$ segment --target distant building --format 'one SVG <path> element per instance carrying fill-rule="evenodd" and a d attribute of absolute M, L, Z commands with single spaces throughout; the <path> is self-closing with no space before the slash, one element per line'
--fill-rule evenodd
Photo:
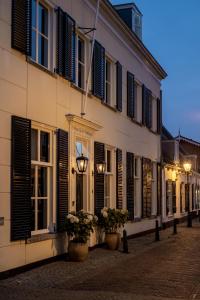
<path fill-rule="evenodd" d="M 200 208 L 200 176 L 198 164 L 200 157 L 199 146 L 200 148 L 200 143 L 187 138 L 180 135 L 178 137 L 174 138 L 167 129 L 163 126 L 162 135 L 162 154 L 163 158 L 162 191 L 162 222 L 167 223 L 171 221 L 175 218 L 183 218 L 187 216 L 188 212 L 196 213 Z M 183 166 L 186 161 L 190 162 L 192 166 L 191 171 L 188 177 L 188 182 L 187 180 L 187 176 Z"/>

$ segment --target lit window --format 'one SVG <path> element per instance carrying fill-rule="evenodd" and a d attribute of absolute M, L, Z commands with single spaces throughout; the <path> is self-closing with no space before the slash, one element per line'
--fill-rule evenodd
<path fill-rule="evenodd" d="M 32 192 L 31 196 L 32 204 L 32 213 L 31 232 L 36 233 L 39 231 L 48 231 L 49 221 L 49 214 L 50 200 L 51 196 L 50 193 L 50 184 L 52 172 L 52 166 L 50 148 L 51 150 L 51 133 L 41 130 L 33 128 L 31 136 L 31 157 L 32 161 L 31 168 L 31 182 Z"/>
<path fill-rule="evenodd" d="M 38 0 L 33 0 L 32 3 L 32 54 L 31 58 L 36 62 L 41 65 L 47 68 L 49 68 L 49 17 L 49 9 L 42 3 Z"/>
<path fill-rule="evenodd" d="M 77 52 L 77 67 L 78 65 L 77 72 L 77 78 L 76 83 L 77 81 L 77 86 L 83 89 L 85 89 L 85 41 L 81 38 L 78 35 L 77 41 L 78 45 L 77 46 L 78 51 Z"/>
<path fill-rule="evenodd" d="M 111 78 L 112 80 L 111 75 L 111 63 L 106 57 L 105 66 L 105 102 L 110 105 L 111 105 Z"/>

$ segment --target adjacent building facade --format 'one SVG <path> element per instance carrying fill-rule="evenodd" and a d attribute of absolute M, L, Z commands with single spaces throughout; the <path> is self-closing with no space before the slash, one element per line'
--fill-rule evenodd
<path fill-rule="evenodd" d="M 160 219 L 161 211 L 160 197 L 161 189 L 161 114 L 162 110 L 161 99 L 161 80 L 167 76 L 165 72 L 141 41 L 141 15 L 134 5 L 126 7 L 129 14 L 135 14 L 135 28 L 120 16 L 120 7 L 113 7 L 108 0 L 101 0 L 99 10 L 94 43 L 93 59 L 91 61 L 91 51 L 94 26 L 98 3 L 93 0 L 62 1 L 58 0 L 0 0 L 0 150 L 0 272 L 64 253 L 67 248 L 67 240 L 61 229 L 67 212 L 82 209 L 98 214 L 104 206 L 129 209 L 129 221 L 126 227 L 129 235 L 154 228 L 156 217 Z M 82 154 L 88 158 L 88 166 L 84 175 L 78 172 L 75 159 Z M 106 162 L 105 174 L 97 174 L 96 164 Z M 95 234 L 90 241 L 91 246 L 99 242 Z"/>
<path fill-rule="evenodd" d="M 198 214 L 200 207 L 200 191 L 199 154 L 200 144 L 197 142 L 180 135 L 175 138 L 171 135 L 165 127 L 163 127 L 162 134 L 162 148 L 163 158 L 162 181 L 162 223 L 170 223 L 174 218 L 183 219 L 189 214 L 187 213 Z M 188 176 L 184 169 L 184 164 L 188 160 L 191 164 L 191 170 Z"/>

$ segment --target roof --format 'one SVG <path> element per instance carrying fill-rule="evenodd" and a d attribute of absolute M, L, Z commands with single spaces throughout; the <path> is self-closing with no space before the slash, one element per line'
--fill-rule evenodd
<path fill-rule="evenodd" d="M 162 126 L 162 140 L 174 140 L 174 138 L 170 132 L 169 132 L 165 126 Z"/>
<path fill-rule="evenodd" d="M 113 19 L 118 22 L 119 27 L 129 38 L 133 43 L 135 47 L 136 50 L 142 55 L 144 59 L 146 64 L 151 66 L 157 74 L 160 79 L 165 79 L 167 76 L 167 74 L 160 64 L 158 62 L 146 47 L 134 31 L 132 31 L 119 15 L 114 7 L 109 0 L 102 0 L 100 5 L 105 5 L 105 8 L 107 8 L 107 11 L 112 14 Z"/>
<path fill-rule="evenodd" d="M 200 147 L 200 142 L 198 142 L 192 139 L 185 137 L 181 135 L 178 136 L 174 138 L 179 141 L 184 141 L 196 146 Z"/>
<path fill-rule="evenodd" d="M 120 8 L 122 9 L 129 8 L 134 8 L 142 17 L 143 15 L 137 6 L 134 2 L 129 2 L 131 3 L 125 3 L 114 5 L 112 5 L 116 8 Z"/>

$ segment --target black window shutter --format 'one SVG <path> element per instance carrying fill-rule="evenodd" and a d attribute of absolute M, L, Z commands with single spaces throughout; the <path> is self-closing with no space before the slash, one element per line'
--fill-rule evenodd
<path fill-rule="evenodd" d="M 162 91 L 160 91 L 160 99 L 157 99 L 157 133 L 160 134 L 161 134 L 162 126 Z"/>
<path fill-rule="evenodd" d="M 26 55 L 31 56 L 31 37 L 32 15 L 32 1 L 30 0 L 12 0 L 12 19 L 11 40 L 11 47 L 25 54 Z"/>
<path fill-rule="evenodd" d="M 128 72 L 127 73 L 127 115 L 132 118 L 134 118 L 134 104 L 135 106 L 134 99 L 134 75 L 132 73 Z"/>
<path fill-rule="evenodd" d="M 169 211 L 169 182 L 167 179 L 166 184 L 166 215 L 168 215 Z"/>
<path fill-rule="evenodd" d="M 152 93 L 149 89 L 148 91 L 148 100 L 147 104 L 148 108 L 148 117 L 147 115 L 148 122 L 147 120 L 148 128 L 150 128 L 151 130 L 152 126 Z"/>
<path fill-rule="evenodd" d="M 59 129 L 57 132 L 57 227 L 58 231 L 62 231 L 64 226 L 65 218 L 67 214 L 68 210 L 68 197 L 69 199 L 68 190 L 68 166 L 69 162 L 68 157 L 68 134 L 66 131 Z"/>
<path fill-rule="evenodd" d="M 103 100 L 104 99 L 105 91 L 105 50 L 103 46 L 102 48 L 102 45 L 96 41 L 95 42 L 94 46 L 93 59 L 93 65 L 92 84 L 92 91 L 94 96 L 98 97 Z"/>
<path fill-rule="evenodd" d="M 176 182 L 173 181 L 172 184 L 172 201 L 173 209 L 173 213 L 176 213 Z"/>
<path fill-rule="evenodd" d="M 16 116 L 12 116 L 11 149 L 11 239 L 12 241 L 29 238 L 31 234 L 31 121 L 27 119 L 21 118 Z"/>
<path fill-rule="evenodd" d="M 65 45 L 64 36 L 64 13 L 60 7 L 58 7 L 57 12 L 57 45 L 56 49 L 57 63 L 57 72 L 60 76 L 64 76 L 64 54 L 65 48 L 64 43 Z"/>
<path fill-rule="evenodd" d="M 75 50 L 76 52 L 75 45 L 75 30 L 76 24 L 74 20 L 66 13 L 59 7 L 57 11 L 57 73 L 67 79 L 74 82 L 75 80 Z"/>
<path fill-rule="evenodd" d="M 118 111 L 122 112 L 122 66 L 118 61 L 116 64 L 116 107 Z"/>
<path fill-rule="evenodd" d="M 104 206 L 104 174 L 99 174 L 97 173 L 96 164 L 101 163 L 105 161 L 105 145 L 102 143 L 98 142 L 94 142 L 94 188 L 95 210 L 95 214 L 100 214 L 101 210 Z"/>
<path fill-rule="evenodd" d="M 146 125 L 146 90 L 147 90 L 145 85 L 143 83 L 142 88 L 142 124 L 145 125 Z"/>
<path fill-rule="evenodd" d="M 162 173 L 161 165 L 159 162 L 157 165 L 157 215 L 160 215 L 161 213 L 161 205 L 162 189 L 162 178 L 161 174 L 162 176 L 161 171 Z"/>
<path fill-rule="evenodd" d="M 117 149 L 116 152 L 116 208 L 118 209 L 122 209 L 123 207 L 123 177 L 122 179 L 123 174 L 122 157 L 122 151 L 121 149 Z"/>
<path fill-rule="evenodd" d="M 65 41 L 64 45 L 66 46 L 65 51 L 65 69 L 64 67 L 65 74 L 64 74 L 67 79 L 74 82 L 75 80 L 75 22 L 70 16 L 65 13 L 65 27 L 64 25 L 65 30 L 64 31 L 65 37 L 64 41 Z"/>
<path fill-rule="evenodd" d="M 134 219 L 134 154 L 129 152 L 127 152 L 126 159 L 126 188 L 127 204 L 127 208 L 129 215 L 129 219 Z"/>

